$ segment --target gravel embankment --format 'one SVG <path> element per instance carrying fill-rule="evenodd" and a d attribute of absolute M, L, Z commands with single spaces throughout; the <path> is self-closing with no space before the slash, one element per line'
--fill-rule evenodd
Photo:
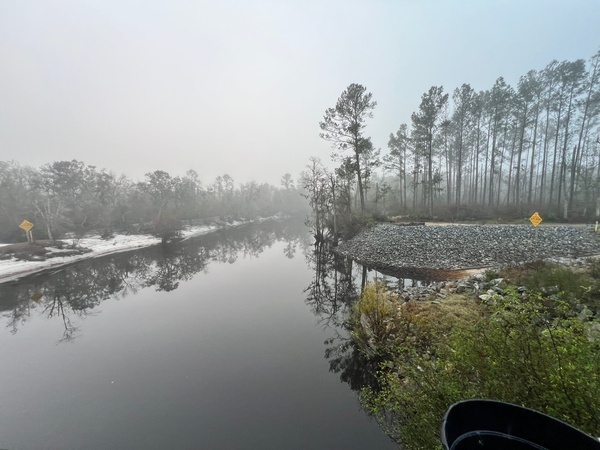
<path fill-rule="evenodd" d="M 341 243 L 335 250 L 339 253 L 351 257 L 368 266 L 381 269 L 395 271 L 406 269 L 427 269 L 450 270 L 473 268 L 498 267 L 553 258 L 572 258 L 600 254 L 600 233 L 596 234 L 589 228 L 568 226 L 540 226 L 537 230 L 529 225 L 495 225 L 401 226 L 390 224 L 381 224 L 362 232 L 351 240 Z"/>

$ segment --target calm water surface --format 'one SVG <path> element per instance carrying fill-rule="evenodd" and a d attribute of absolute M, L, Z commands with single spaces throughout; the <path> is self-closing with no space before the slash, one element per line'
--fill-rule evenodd
<path fill-rule="evenodd" d="M 314 256 L 305 228 L 288 224 L 268 223 L 187 241 L 167 249 L 158 247 L 81 263 L 52 274 L 32 277 L 13 285 L 0 284 L 0 449 L 375 449 L 396 448 L 361 408 L 351 387 L 361 375 L 347 368 L 357 361 L 336 348 L 345 333 L 340 327 L 348 308 L 342 297 L 361 287 L 354 268 L 346 269 L 346 275 L 330 270 L 333 261 Z"/>

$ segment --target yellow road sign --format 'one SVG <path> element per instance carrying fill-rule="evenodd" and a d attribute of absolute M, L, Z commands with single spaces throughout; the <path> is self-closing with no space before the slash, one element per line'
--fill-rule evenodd
<path fill-rule="evenodd" d="M 31 230 L 34 226 L 35 225 L 26 220 L 24 220 L 19 226 L 19 227 L 27 232 Z"/>
<path fill-rule="evenodd" d="M 536 227 L 542 222 L 542 219 L 538 212 L 534 212 L 534 213 L 529 219 L 535 228 Z"/>

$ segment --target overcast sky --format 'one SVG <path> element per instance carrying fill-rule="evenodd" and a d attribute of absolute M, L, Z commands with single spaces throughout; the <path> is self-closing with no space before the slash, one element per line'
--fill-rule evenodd
<path fill-rule="evenodd" d="M 387 151 L 387 137 L 418 108 L 421 96 L 431 85 L 443 85 L 447 93 L 466 82 L 477 90 L 489 89 L 500 75 L 513 85 L 530 69 L 541 69 L 552 60 L 589 59 L 600 47 L 600 0 L 494 0 L 296 1 L 274 0 L 204 1 L 98 0 L 94 1 L 0 0 L 0 160 L 13 160 L 36 167 L 52 161 L 76 159 L 140 180 L 146 172 L 161 169 L 178 176 L 193 168 L 205 183 L 227 172 L 239 183 L 254 179 L 278 184 L 283 173 L 290 172 L 295 180 L 312 155 L 329 161 L 330 145 L 320 139 L 318 121 L 350 83 L 364 84 L 378 103 L 367 131 L 376 146 Z"/>

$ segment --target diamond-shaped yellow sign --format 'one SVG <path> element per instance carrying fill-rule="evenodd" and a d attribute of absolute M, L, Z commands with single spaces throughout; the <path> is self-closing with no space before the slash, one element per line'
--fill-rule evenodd
<path fill-rule="evenodd" d="M 24 220 L 19 226 L 19 227 L 27 232 L 31 230 L 34 226 L 35 225 L 26 220 Z"/>
<path fill-rule="evenodd" d="M 534 212 L 534 213 L 529 219 L 535 228 L 536 227 L 542 222 L 542 219 L 538 212 Z"/>

